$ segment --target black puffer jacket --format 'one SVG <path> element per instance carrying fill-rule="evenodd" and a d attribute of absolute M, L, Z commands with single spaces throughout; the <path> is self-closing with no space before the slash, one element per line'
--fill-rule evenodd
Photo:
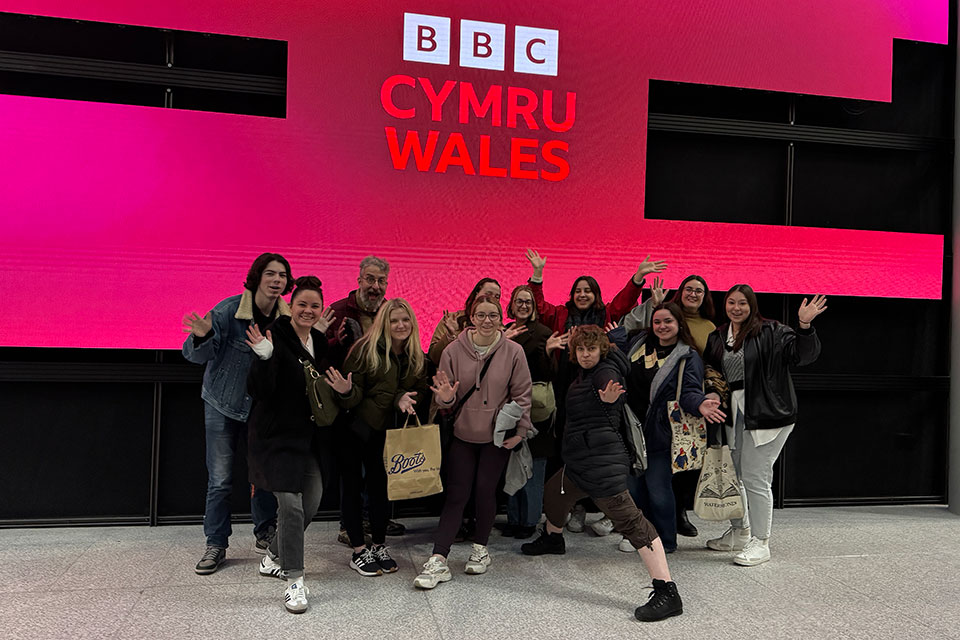
<path fill-rule="evenodd" d="M 311 410 L 307 399 L 304 375 L 301 359 L 309 359 L 320 372 L 331 366 L 325 357 L 329 345 L 324 335 L 315 329 L 311 330 L 316 357 L 311 357 L 302 345 L 292 326 L 289 316 L 282 316 L 269 327 L 273 336 L 274 351 L 270 360 L 254 360 L 248 379 L 248 390 L 253 399 L 253 404 L 248 422 L 248 457 L 249 479 L 255 486 L 271 491 L 298 492 L 303 490 L 303 478 L 310 458 L 315 456 L 320 430 L 311 419 Z"/>
<path fill-rule="evenodd" d="M 789 370 L 789 366 L 801 366 L 815 362 L 820 352 L 820 341 L 813 327 L 797 330 L 775 321 L 765 320 L 758 335 L 745 340 L 743 344 L 744 355 L 745 429 L 769 429 L 783 427 L 795 423 L 797 419 L 797 400 Z M 728 328 L 726 323 L 709 335 L 704 355 L 705 362 L 719 371 L 723 371 L 722 362 Z M 733 412 L 727 411 L 727 422 L 732 424 Z"/>
<path fill-rule="evenodd" d="M 615 348 L 611 348 L 607 355 L 592 369 L 580 372 L 568 389 L 566 401 L 566 427 L 563 439 L 563 458 L 566 465 L 565 473 L 584 491 L 592 497 L 599 498 L 609 497 L 625 491 L 630 459 L 626 446 L 620 432 L 620 413 L 626 394 L 622 395 L 615 403 L 609 404 L 601 401 L 597 390 L 604 388 L 610 380 L 625 386 L 630 364 L 625 356 Z"/>

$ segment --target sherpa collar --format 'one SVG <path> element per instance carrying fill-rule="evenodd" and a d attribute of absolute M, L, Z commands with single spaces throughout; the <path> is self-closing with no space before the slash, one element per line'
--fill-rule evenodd
<path fill-rule="evenodd" d="M 238 309 L 234 317 L 239 320 L 253 320 L 253 314 L 254 294 L 246 288 L 242 294 Z M 291 312 L 290 307 L 282 297 L 277 300 L 277 308 L 278 316 L 290 316 Z"/>

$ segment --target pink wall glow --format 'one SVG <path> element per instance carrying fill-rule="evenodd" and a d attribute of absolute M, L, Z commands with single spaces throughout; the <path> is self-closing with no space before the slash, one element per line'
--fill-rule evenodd
<path fill-rule="evenodd" d="M 372 252 L 392 261 L 389 295 L 412 300 L 427 339 L 443 308 L 459 308 L 473 283 L 482 276 L 497 277 L 507 290 L 529 276 L 522 249 L 531 245 L 547 256 L 547 299 L 561 301 L 576 274 L 594 273 L 609 299 L 648 252 L 669 262 L 668 287 L 690 272 L 702 273 L 716 291 L 745 280 L 761 291 L 940 299 L 942 291 L 943 236 L 830 229 L 645 220 L 643 215 L 648 83 L 660 79 L 874 100 L 890 100 L 893 38 L 946 43 L 948 20 L 947 0 L 836 0 L 806 4 L 739 0 L 512 3 L 468 3 L 433 0 L 331 3 L 302 0 L 170 0 L 166 2 L 4 0 L 0 11 L 279 39 L 289 42 L 288 118 L 278 119 L 0 95 L 0 289 L 5 296 L 3 346 L 174 348 L 182 343 L 179 320 L 185 311 L 204 309 L 238 291 L 249 263 L 261 250 L 279 251 L 290 259 L 295 275 L 319 274 L 330 302 L 354 287 L 359 259 Z M 567 92 L 576 92 L 576 121 L 568 132 L 491 125 L 489 120 L 459 124 L 455 90 L 436 123 L 421 89 L 402 86 L 393 91 L 398 106 L 417 108 L 414 119 L 393 118 L 380 103 L 381 84 L 396 74 L 427 78 L 436 89 L 448 80 L 471 82 L 480 94 L 493 84 L 554 92 L 558 118 Z M 555 181 L 469 175 L 457 165 L 442 173 L 393 168 L 384 128 L 439 133 L 441 148 L 449 133 L 461 133 L 475 165 L 482 136 L 490 136 L 492 165 L 508 167 L 511 137 L 566 143 L 569 177 Z M 556 77 L 515 73 L 509 51 L 504 72 L 462 68 L 455 62 L 460 18 L 506 24 L 509 44 L 516 24 L 559 30 L 560 54 Z M 404 11 L 450 17 L 454 26 L 450 67 L 406 61 L 401 57 Z M 59 303 L 55 313 L 31 313 L 39 297 L 56 289 Z M 528 169 L 555 170 L 542 158 L 525 164 Z"/>

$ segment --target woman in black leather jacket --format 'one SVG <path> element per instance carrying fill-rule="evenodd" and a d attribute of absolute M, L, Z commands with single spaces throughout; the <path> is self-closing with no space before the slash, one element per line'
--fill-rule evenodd
<path fill-rule="evenodd" d="M 825 296 L 815 296 L 809 303 L 805 297 L 798 312 L 799 328 L 795 330 L 778 322 L 764 319 L 759 313 L 756 296 L 750 286 L 741 284 L 730 288 L 725 297 L 724 306 L 729 322 L 709 335 L 704 357 L 707 364 L 723 372 L 731 393 L 726 429 L 728 442 L 739 479 L 746 512 L 742 519 L 731 520 L 731 526 L 722 536 L 707 542 L 708 548 L 721 551 L 739 551 L 734 557 L 735 564 L 746 566 L 758 565 L 770 560 L 769 541 L 773 512 L 772 478 L 774 464 L 795 424 L 797 417 L 797 402 L 789 367 L 806 365 L 815 361 L 820 351 L 820 343 L 811 322 L 827 308 Z"/>

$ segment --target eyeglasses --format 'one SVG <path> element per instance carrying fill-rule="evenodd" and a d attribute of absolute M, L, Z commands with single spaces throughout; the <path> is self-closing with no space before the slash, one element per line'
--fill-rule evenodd
<path fill-rule="evenodd" d="M 482 323 L 488 320 L 495 322 L 500 320 L 501 316 L 497 313 L 475 313 L 473 317 L 478 321 Z"/>
<path fill-rule="evenodd" d="M 689 286 L 685 286 L 683 289 L 684 293 L 696 296 L 700 296 L 704 294 L 705 290 L 701 288 L 693 288 Z"/>
<path fill-rule="evenodd" d="M 533 302 L 532 300 L 518 299 L 517 298 L 514 302 L 515 305 L 519 307 L 520 306 L 532 306 Z"/>
<path fill-rule="evenodd" d="M 363 279 L 366 284 L 370 286 L 377 284 L 382 287 L 386 287 L 388 283 L 387 277 L 376 278 L 367 274 Z"/>

